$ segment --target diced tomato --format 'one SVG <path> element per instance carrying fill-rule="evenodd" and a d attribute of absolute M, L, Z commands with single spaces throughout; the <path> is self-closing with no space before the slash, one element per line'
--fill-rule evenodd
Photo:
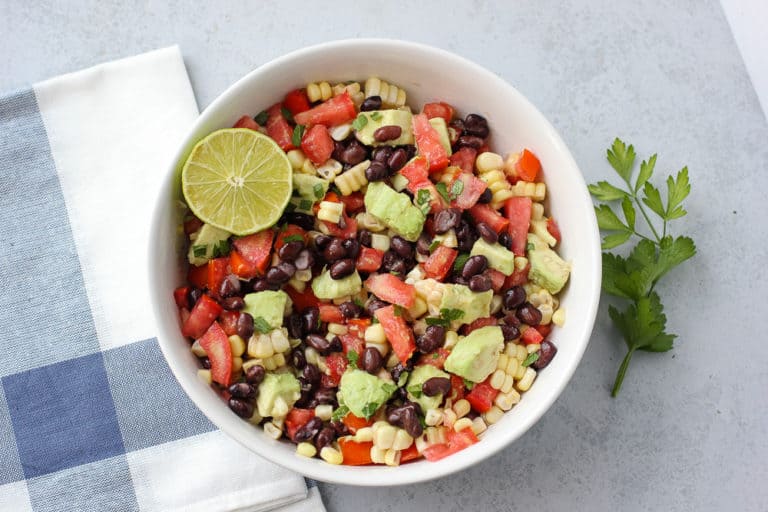
<path fill-rule="evenodd" d="M 464 334 L 467 335 L 473 331 L 482 327 L 498 325 L 498 319 L 491 317 L 487 317 L 483 318 L 479 318 L 475 320 L 469 324 L 464 328 Z"/>
<path fill-rule="evenodd" d="M 509 227 L 509 221 L 496 210 L 487 204 L 476 204 L 468 211 L 476 223 L 485 223 L 494 230 L 498 234 Z"/>
<path fill-rule="evenodd" d="M 553 218 L 548 218 L 546 227 L 549 233 L 557 242 L 557 243 L 561 242 L 562 238 L 561 233 L 559 227 L 557 223 Z"/>
<path fill-rule="evenodd" d="M 292 286 L 288 286 L 283 289 L 289 295 L 294 307 L 298 312 L 310 307 L 319 307 L 320 303 L 319 299 L 317 299 L 312 290 L 311 286 L 306 287 L 305 291 L 301 292 L 297 291 Z"/>
<path fill-rule="evenodd" d="M 293 407 L 288 413 L 285 419 L 285 424 L 287 436 L 293 441 L 297 431 L 308 423 L 315 415 L 314 409 L 304 409 Z"/>
<path fill-rule="evenodd" d="M 413 332 L 406 323 L 403 317 L 395 314 L 395 306 L 389 306 L 377 309 L 374 314 L 377 319 L 382 325 L 386 336 L 400 362 L 405 364 L 412 355 L 416 348 Z"/>
<path fill-rule="evenodd" d="M 283 104 L 294 116 L 302 112 L 304 112 L 310 109 L 310 104 L 305 89 L 295 89 L 287 94 L 284 99 Z"/>
<path fill-rule="evenodd" d="M 344 205 L 344 211 L 350 214 L 354 214 L 363 209 L 364 205 L 364 195 L 360 192 L 355 192 L 348 195 L 342 195 L 339 199 Z"/>
<path fill-rule="evenodd" d="M 321 322 L 326 322 L 343 323 L 344 318 L 339 307 L 335 305 L 331 304 L 327 304 L 321 303 L 319 306 L 319 314 Z"/>
<path fill-rule="evenodd" d="M 206 294 L 202 294 L 188 316 L 182 327 L 182 335 L 196 339 L 203 335 L 214 322 L 221 312 L 222 308 L 218 303 Z"/>
<path fill-rule="evenodd" d="M 294 116 L 295 123 L 310 126 L 318 124 L 322 124 L 328 127 L 340 125 L 352 120 L 357 116 L 357 112 L 354 103 L 346 90 L 344 93 L 336 96 L 304 112 L 302 112 Z"/>
<path fill-rule="evenodd" d="M 338 443 L 342 453 L 344 465 L 350 465 L 355 466 L 373 464 L 370 454 L 371 449 L 373 446 L 373 442 L 356 442 L 351 440 L 350 438 L 343 437 L 338 439 Z"/>
<path fill-rule="evenodd" d="M 433 278 L 442 281 L 451 270 L 458 253 L 456 250 L 440 245 L 435 250 L 424 263 L 423 267 L 427 277 Z"/>
<path fill-rule="evenodd" d="M 418 114 L 413 116 L 412 121 L 414 135 L 419 154 L 425 156 L 429 163 L 429 172 L 432 173 L 444 169 L 449 163 L 448 155 L 445 149 L 441 144 L 439 134 L 429 122 L 428 117 L 424 114 Z"/>
<path fill-rule="evenodd" d="M 484 181 L 478 178 L 474 174 L 462 173 L 457 178 L 463 182 L 463 188 L 461 192 L 452 204 L 457 207 L 466 210 L 471 208 L 476 204 L 480 197 L 486 189 L 487 185 Z"/>
<path fill-rule="evenodd" d="M 232 369 L 232 355 L 230 342 L 226 334 L 219 324 L 215 320 L 199 339 L 200 346 L 204 349 L 211 364 L 211 376 L 213 381 L 223 386 L 227 386 L 230 384 Z"/>
<path fill-rule="evenodd" d="M 407 309 L 413 307 L 415 300 L 415 287 L 402 281 L 392 274 L 375 274 L 370 276 L 364 283 L 366 288 L 380 299 L 390 303 L 399 305 Z"/>
<path fill-rule="evenodd" d="M 314 125 L 305 132 L 301 140 L 301 148 L 309 159 L 316 165 L 321 165 L 329 159 L 334 149 L 334 142 L 329 133 L 327 128 L 323 125 Z"/>
<path fill-rule="evenodd" d="M 371 324 L 371 318 L 352 318 L 347 321 L 347 325 L 349 333 L 363 339 L 365 331 Z"/>
<path fill-rule="evenodd" d="M 350 412 L 343 419 L 342 417 L 342 422 L 346 425 L 352 434 L 355 434 L 359 429 L 371 426 L 374 422 L 374 418 L 367 419 L 356 416 Z"/>
<path fill-rule="evenodd" d="M 360 356 L 365 348 L 365 343 L 363 339 L 355 335 L 351 334 L 345 334 L 339 336 L 342 344 L 344 355 L 348 354 L 350 351 L 354 351 L 356 353 Z"/>
<path fill-rule="evenodd" d="M 202 227 L 203 223 L 200 219 L 195 216 L 189 213 L 185 218 L 184 223 L 184 232 L 188 235 L 197 231 Z"/>
<path fill-rule="evenodd" d="M 427 460 L 436 461 L 462 450 L 480 441 L 479 440 L 470 426 L 456 433 L 453 429 L 447 429 L 446 435 L 448 443 L 431 446 L 425 449 L 422 453 Z"/>
<path fill-rule="evenodd" d="M 530 222 L 532 206 L 532 200 L 527 197 L 512 197 L 505 202 L 505 215 L 509 221 L 508 232 L 512 241 L 511 248 L 515 255 L 520 256 L 524 256 L 527 242 L 527 237 L 530 226 Z"/>
<path fill-rule="evenodd" d="M 230 266 L 233 273 L 239 277 L 245 279 L 250 279 L 258 275 L 264 274 L 270 262 L 272 244 L 274 236 L 274 229 L 267 229 L 260 232 L 250 235 L 235 239 L 232 243 L 234 250 L 230 252 Z"/>
<path fill-rule="evenodd" d="M 357 234 L 357 223 L 355 219 L 348 216 L 346 212 L 343 212 L 342 217 L 342 223 L 336 224 L 327 221 L 323 221 L 328 229 L 330 235 L 346 239 L 355 238 Z"/>
<path fill-rule="evenodd" d="M 499 393 L 499 390 L 494 389 L 490 384 L 490 376 L 486 380 L 480 383 L 476 383 L 465 397 L 467 399 L 474 410 L 480 413 L 484 413 L 490 410 L 496 397 Z"/>
<path fill-rule="evenodd" d="M 417 459 L 421 457 L 421 455 L 416 447 L 416 443 L 412 443 L 409 447 L 401 451 L 401 456 L 400 460 L 401 464 L 409 461 Z"/>
<path fill-rule="evenodd" d="M 427 182 L 431 183 L 428 176 L 429 170 L 429 164 L 426 157 L 419 155 L 409 161 L 398 172 L 408 180 L 407 189 L 414 193 L 418 190 L 419 186 Z"/>
<path fill-rule="evenodd" d="M 219 290 L 222 283 L 229 274 L 230 273 L 228 256 L 221 258 L 215 258 L 208 261 L 208 268 L 207 287 L 211 295 L 215 298 L 219 298 Z"/>
<path fill-rule="evenodd" d="M 459 149 L 450 156 L 450 165 L 460 167 L 464 173 L 473 173 L 477 154 L 477 150 L 466 146 Z"/>
<path fill-rule="evenodd" d="M 439 369 L 443 368 L 445 361 L 450 353 L 446 348 L 440 347 L 435 351 L 427 354 L 423 354 L 419 359 L 418 364 L 423 366 L 424 364 L 433 366 Z"/>
<path fill-rule="evenodd" d="M 190 288 L 188 287 L 179 287 L 174 290 L 174 299 L 176 304 L 178 308 L 188 308 L 188 295 Z"/>
<path fill-rule="evenodd" d="M 237 322 L 239 318 L 240 314 L 238 311 L 232 311 L 224 310 L 219 314 L 218 320 L 222 328 L 228 337 L 238 333 L 237 326 Z"/>
<path fill-rule="evenodd" d="M 504 286 L 505 288 L 509 288 L 513 286 L 522 285 L 526 284 L 528 281 L 528 275 L 530 268 L 530 264 L 527 264 L 522 270 L 515 269 L 511 275 L 506 278 Z"/>
<path fill-rule="evenodd" d="M 452 391 L 452 395 L 454 402 L 461 399 L 465 397 L 466 387 L 462 378 L 454 374 L 450 374 L 450 378 Z"/>
<path fill-rule="evenodd" d="M 543 341 L 544 337 L 536 328 L 529 327 L 523 331 L 521 335 L 520 340 L 527 345 L 535 344 L 539 344 Z"/>
<path fill-rule="evenodd" d="M 280 102 L 267 109 L 268 117 L 266 127 L 267 133 L 285 152 L 295 148 L 292 142 L 293 129 L 283 115 Z"/>
<path fill-rule="evenodd" d="M 540 160 L 531 152 L 525 148 L 519 159 L 515 165 L 515 168 L 518 179 L 529 182 L 535 181 L 537 175 L 541 168 Z"/>
<path fill-rule="evenodd" d="M 331 384 L 323 387 L 336 387 L 340 384 L 341 377 L 346 370 L 348 362 L 346 356 L 340 353 L 330 353 L 326 358 L 326 365 L 330 371 L 329 375 L 323 375 L 323 380 L 325 384 Z"/>
<path fill-rule="evenodd" d="M 534 327 L 540 333 L 543 338 L 546 338 L 551 332 L 552 328 L 552 324 L 548 324 L 540 324 Z"/>
<path fill-rule="evenodd" d="M 244 115 L 234 124 L 233 128 L 243 128 L 250 129 L 255 131 L 259 131 L 259 126 L 251 116 Z"/>
<path fill-rule="evenodd" d="M 275 251 L 279 251 L 280 248 L 287 243 L 285 238 L 291 238 L 287 241 L 292 241 L 297 236 L 301 237 L 302 241 L 306 243 L 307 239 L 307 234 L 305 230 L 298 226 L 293 224 L 287 224 L 285 228 L 278 233 L 274 245 Z"/>
<path fill-rule="evenodd" d="M 188 281 L 198 288 L 203 289 L 207 286 L 208 280 L 208 271 L 207 264 L 202 264 L 204 265 L 198 266 L 190 265 L 188 269 L 187 278 Z"/>
<path fill-rule="evenodd" d="M 383 259 L 383 251 L 363 246 L 362 245 L 356 263 L 357 270 L 370 273 L 378 270 L 381 266 Z"/>
<path fill-rule="evenodd" d="M 428 103 L 423 106 L 422 113 L 426 115 L 428 119 L 437 118 L 443 118 L 448 124 L 452 119 L 456 110 L 452 106 L 444 102 L 434 102 L 432 103 Z"/>

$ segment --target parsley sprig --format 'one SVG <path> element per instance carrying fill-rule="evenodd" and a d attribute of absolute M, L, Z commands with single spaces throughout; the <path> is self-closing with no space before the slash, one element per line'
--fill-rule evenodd
<path fill-rule="evenodd" d="M 621 333 L 628 348 L 617 374 L 611 396 L 617 396 L 634 352 L 638 350 L 662 353 L 671 349 L 676 335 L 666 332 L 666 319 L 660 297 L 653 289 L 661 277 L 697 253 L 693 239 L 685 236 L 673 237 L 668 231 L 669 222 L 687 214 L 681 203 L 691 193 L 687 167 L 683 167 L 674 177 L 670 175 L 666 181 L 667 188 L 666 203 L 662 199 L 661 191 L 650 182 L 657 159 L 656 154 L 641 162 L 639 172 L 633 184 L 632 179 L 636 155 L 633 147 L 616 138 L 607 154 L 607 159 L 627 187 L 617 187 L 604 180 L 589 186 L 589 191 L 600 202 L 595 211 L 600 229 L 607 232 L 603 239 L 603 289 L 606 293 L 630 301 L 624 310 L 609 305 L 609 315 Z M 626 258 L 608 251 L 627 242 L 634 236 L 640 239 Z M 638 210 L 648 228 L 647 233 L 640 232 L 636 223 Z M 624 222 L 611 205 L 619 202 Z M 660 219 L 661 227 L 652 221 L 649 211 Z"/>

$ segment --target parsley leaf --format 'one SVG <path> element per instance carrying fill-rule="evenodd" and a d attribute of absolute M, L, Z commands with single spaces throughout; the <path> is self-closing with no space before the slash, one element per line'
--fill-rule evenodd
<path fill-rule="evenodd" d="M 281 108 L 281 113 L 282 115 L 288 122 L 293 123 L 295 122 L 292 114 L 290 110 L 283 106 Z"/>
<path fill-rule="evenodd" d="M 446 184 L 442 182 L 435 183 L 435 187 L 438 192 L 445 201 L 450 203 L 451 199 L 448 192 Z"/>
<path fill-rule="evenodd" d="M 448 321 L 452 321 L 461 319 L 464 315 L 464 311 L 457 309 L 448 309 L 444 308 L 440 310 L 442 318 Z"/>
<path fill-rule="evenodd" d="M 630 178 L 636 154 L 632 145 L 626 146 L 625 143 L 616 137 L 611 148 L 607 150 L 607 158 L 609 162 L 619 175 L 623 178 L 625 182 L 629 183 Z"/>
<path fill-rule="evenodd" d="M 289 235 L 282 238 L 284 244 L 285 244 L 296 241 L 300 241 L 303 242 L 304 240 L 302 236 L 297 234 L 293 234 L 295 235 Z"/>
<path fill-rule="evenodd" d="M 538 352 L 534 352 L 529 354 L 528 355 L 525 359 L 522 364 L 523 367 L 527 367 L 529 366 L 539 359 L 540 355 Z"/>
<path fill-rule="evenodd" d="M 262 126 L 265 126 L 268 120 L 268 113 L 265 111 L 260 111 L 254 118 L 255 122 Z"/>
<path fill-rule="evenodd" d="M 464 189 L 464 182 L 458 179 L 452 184 L 450 196 L 451 200 L 455 200 L 462 193 Z"/>
<path fill-rule="evenodd" d="M 192 247 L 194 257 L 198 258 L 202 258 L 206 256 L 207 252 L 207 245 L 196 245 Z"/>
<path fill-rule="evenodd" d="M 350 350 L 347 354 L 348 363 L 351 368 L 357 368 L 358 366 L 359 355 L 358 354 L 355 350 Z"/>
<path fill-rule="evenodd" d="M 350 412 L 348 406 L 340 404 L 340 406 L 332 413 L 331 420 L 336 421 L 340 421 Z"/>
<path fill-rule="evenodd" d="M 437 326 L 449 327 L 450 323 L 449 321 L 443 318 L 437 317 L 428 317 L 424 320 L 428 326 L 439 325 Z"/>
<path fill-rule="evenodd" d="M 470 258 L 469 254 L 465 253 L 460 253 L 456 258 L 453 265 L 453 272 L 460 272 L 463 268 L 466 262 Z"/>
<path fill-rule="evenodd" d="M 368 122 L 368 118 L 364 113 L 360 113 L 352 123 L 352 127 L 355 131 L 359 131 L 366 126 Z"/>
<path fill-rule="evenodd" d="M 429 213 L 431 209 L 431 193 L 426 189 L 421 189 L 417 191 L 416 199 L 416 203 L 420 209 L 425 215 Z"/>
<path fill-rule="evenodd" d="M 263 317 L 259 316 L 254 318 L 254 326 L 255 330 L 262 334 L 268 334 L 272 329 L 269 323 L 263 318 Z"/>
<path fill-rule="evenodd" d="M 588 188 L 591 194 L 597 199 L 603 201 L 611 201 L 625 197 L 628 193 L 612 185 L 606 181 L 601 181 L 594 184 L 589 185 Z"/>
<path fill-rule="evenodd" d="M 294 147 L 298 147 L 300 146 L 306 127 L 303 125 L 296 125 L 294 128 L 291 141 Z"/>

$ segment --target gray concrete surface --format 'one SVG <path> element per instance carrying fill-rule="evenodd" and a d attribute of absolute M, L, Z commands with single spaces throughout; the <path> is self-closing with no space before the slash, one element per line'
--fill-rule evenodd
<path fill-rule="evenodd" d="M 659 288 L 669 319 L 669 328 L 680 336 L 671 354 L 637 354 L 618 399 L 608 395 L 624 346 L 609 321 L 604 300 L 590 346 L 571 383 L 547 415 L 521 439 L 490 460 L 460 474 L 425 484 L 389 489 L 366 489 L 322 484 L 321 491 L 330 511 L 528 510 L 768 510 L 768 360 L 767 255 L 768 128 L 719 4 L 713 0 L 617 1 L 459 2 L 441 8 L 442 2 L 258 2 L 28 2 L 5 0 L 0 5 L 0 90 L 8 90 L 61 73 L 175 43 L 181 45 L 200 107 L 206 106 L 225 87 L 252 68 L 286 52 L 313 43 L 345 37 L 382 36 L 421 41 L 458 53 L 500 74 L 530 98 L 559 129 L 589 182 L 611 176 L 603 154 L 615 135 L 633 143 L 641 155 L 659 152 L 658 172 L 670 172 L 689 165 L 692 187 L 687 216 L 673 228 L 692 235 L 700 248 L 697 258 L 673 273 Z"/>

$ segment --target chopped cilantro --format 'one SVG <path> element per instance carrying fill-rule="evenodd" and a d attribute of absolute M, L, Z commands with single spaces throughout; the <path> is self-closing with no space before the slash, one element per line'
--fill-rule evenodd
<path fill-rule="evenodd" d="M 416 200 L 416 204 L 425 215 L 429 213 L 431 209 L 431 195 L 428 189 L 420 189 L 417 193 Z"/>
<path fill-rule="evenodd" d="M 473 386 L 474 388 L 475 383 L 466 379 L 463 379 L 463 382 L 465 386 L 468 390 L 472 390 Z"/>
<path fill-rule="evenodd" d="M 523 362 L 522 365 L 523 367 L 527 367 L 529 366 L 539 359 L 540 355 L 538 352 L 534 352 L 529 354 Z"/>
<path fill-rule="evenodd" d="M 262 126 L 265 126 L 268 120 L 268 113 L 265 111 L 260 111 L 254 118 L 255 122 Z"/>
<path fill-rule="evenodd" d="M 443 319 L 450 321 L 461 319 L 464 315 L 464 311 L 457 309 L 449 309 L 443 308 L 440 312 Z"/>
<path fill-rule="evenodd" d="M 450 193 L 451 199 L 455 200 L 462 192 L 464 188 L 464 183 L 460 180 L 457 179 L 453 184 L 451 188 L 451 195 Z"/>
<path fill-rule="evenodd" d="M 363 407 L 363 413 L 366 419 L 367 419 L 374 415 L 379 406 L 380 405 L 372 402 L 367 404 Z"/>
<path fill-rule="evenodd" d="M 413 385 L 406 388 L 408 393 L 410 393 L 413 397 L 418 398 L 416 399 L 421 398 L 423 394 L 421 385 Z"/>
<path fill-rule="evenodd" d="M 358 354 L 355 350 L 351 350 L 347 353 L 347 357 L 349 364 L 350 368 L 357 368 L 358 366 L 359 355 Z"/>
<path fill-rule="evenodd" d="M 356 297 L 353 298 L 353 303 L 362 308 L 364 308 L 364 303 L 360 298 Z"/>
<path fill-rule="evenodd" d="M 292 123 L 294 123 L 294 119 L 292 114 L 285 106 L 281 107 L 281 112 L 284 118 L 288 121 Z"/>
<path fill-rule="evenodd" d="M 448 327 L 450 324 L 450 322 L 442 318 L 436 317 L 427 317 L 425 320 L 427 325 L 430 326 L 436 325 L 441 326 Z"/>
<path fill-rule="evenodd" d="M 283 243 L 285 244 L 296 241 L 300 241 L 303 242 L 304 240 L 302 236 L 301 235 L 293 234 L 295 235 L 290 235 L 283 238 Z"/>
<path fill-rule="evenodd" d="M 254 318 L 254 326 L 255 330 L 262 334 L 269 333 L 272 329 L 270 325 L 264 318 L 259 316 Z"/>
<path fill-rule="evenodd" d="M 366 126 L 368 122 L 368 118 L 367 117 L 364 113 L 360 113 L 354 121 L 353 120 L 352 126 L 354 130 L 359 131 L 364 127 Z"/>
<path fill-rule="evenodd" d="M 305 125 L 296 125 L 293 131 L 291 142 L 292 142 L 293 146 L 298 147 L 301 145 L 302 139 L 305 132 Z"/>
<path fill-rule="evenodd" d="M 429 247 L 429 251 L 432 252 L 436 249 L 441 245 L 441 242 L 438 240 L 436 240 L 432 242 Z"/>
<path fill-rule="evenodd" d="M 459 254 L 454 262 L 453 269 L 454 272 L 461 272 L 466 262 L 469 258 L 469 254 L 464 253 L 460 254 Z"/>
<path fill-rule="evenodd" d="M 446 202 L 450 202 L 452 200 L 451 199 L 448 192 L 446 184 L 442 182 L 435 183 L 435 187 L 438 192 L 441 196 Z"/>
<path fill-rule="evenodd" d="M 397 317 L 401 317 L 403 313 L 403 307 L 398 305 L 394 305 L 394 315 Z"/>
<path fill-rule="evenodd" d="M 194 246 L 193 247 L 193 254 L 196 258 L 200 257 L 201 258 L 206 256 L 207 252 L 207 245 L 196 245 Z"/>

